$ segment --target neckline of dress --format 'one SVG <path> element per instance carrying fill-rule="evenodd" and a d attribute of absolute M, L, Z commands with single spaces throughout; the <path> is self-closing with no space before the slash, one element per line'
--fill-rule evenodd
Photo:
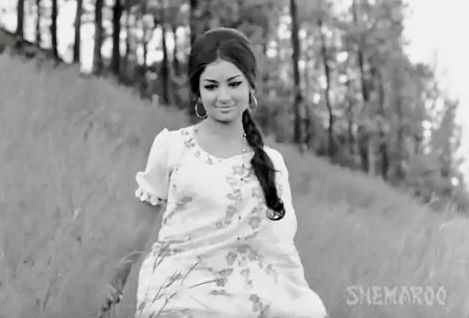
<path fill-rule="evenodd" d="M 202 153 L 204 153 L 207 157 L 212 159 L 214 161 L 220 162 L 227 161 L 229 160 L 254 154 L 253 150 L 238 154 L 236 154 L 226 158 L 219 157 L 212 154 L 207 151 L 203 148 L 201 147 L 196 138 L 196 130 L 199 128 L 200 124 L 200 123 L 193 125 L 192 124 L 190 131 L 194 146 Z"/>

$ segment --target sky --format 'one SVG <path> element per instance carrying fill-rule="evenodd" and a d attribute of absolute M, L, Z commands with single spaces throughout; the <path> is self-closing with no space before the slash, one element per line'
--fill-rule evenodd
<path fill-rule="evenodd" d="M 442 87 L 449 96 L 460 100 L 460 105 L 458 111 L 458 122 L 463 128 L 463 136 L 459 155 L 467 161 L 462 168 L 468 183 L 469 181 L 469 87 L 466 77 L 469 72 L 469 44 L 467 40 L 469 28 L 469 19 L 466 15 L 469 11 L 469 0 L 403 0 L 409 7 L 408 14 L 405 25 L 404 37 L 409 41 L 406 51 L 413 62 L 423 62 L 437 67 L 437 77 Z M 75 8 L 75 1 L 70 1 L 60 8 L 58 23 L 59 37 L 59 52 L 71 58 L 70 49 L 73 39 L 73 20 Z M 10 30 L 14 30 L 16 26 L 16 16 L 14 12 L 17 0 L 0 0 L 0 26 L 5 26 Z M 86 72 L 91 64 L 92 36 L 84 36 L 82 47 L 83 68 Z M 29 23 L 25 29 L 26 37 L 33 41 L 34 23 Z M 94 31 L 90 24 L 83 27 L 82 34 L 92 35 Z M 110 43 L 105 44 L 102 51 L 111 51 Z M 5 15 L 2 8 L 14 13 Z M 156 35 L 153 41 L 159 41 L 160 35 Z M 159 59 L 155 55 L 151 58 Z M 345 2 L 350 0 L 340 0 Z M 170 43 L 172 39 L 168 39 Z"/>

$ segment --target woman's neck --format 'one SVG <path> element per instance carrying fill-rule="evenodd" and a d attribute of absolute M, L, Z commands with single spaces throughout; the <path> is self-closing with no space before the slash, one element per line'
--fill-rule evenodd
<path fill-rule="evenodd" d="M 244 130 L 243 126 L 241 121 L 235 121 L 228 123 L 223 123 L 212 120 L 207 118 L 198 125 L 207 135 L 218 138 L 222 140 L 239 140 L 243 136 Z"/>

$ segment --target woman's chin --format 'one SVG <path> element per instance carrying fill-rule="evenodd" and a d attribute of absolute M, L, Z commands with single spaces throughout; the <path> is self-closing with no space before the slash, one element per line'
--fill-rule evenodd
<path fill-rule="evenodd" d="M 218 114 L 214 119 L 220 122 L 228 123 L 231 122 L 235 121 L 237 118 L 238 117 L 233 114 Z"/>

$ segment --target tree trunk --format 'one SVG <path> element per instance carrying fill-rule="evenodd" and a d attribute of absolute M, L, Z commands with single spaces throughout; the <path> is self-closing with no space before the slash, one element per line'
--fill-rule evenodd
<path fill-rule="evenodd" d="M 16 43 L 17 47 L 21 47 L 24 37 L 24 0 L 18 0 L 17 5 L 17 18 L 16 39 Z"/>
<path fill-rule="evenodd" d="M 94 63 L 93 72 L 96 74 L 101 74 L 103 66 L 103 64 L 101 52 L 103 33 L 102 18 L 103 0 L 96 0 L 95 7 L 95 27 L 94 44 L 94 48 L 93 59 Z"/>
<path fill-rule="evenodd" d="M 402 93 L 402 89 L 401 84 L 398 78 L 394 78 L 394 86 L 393 88 L 396 94 L 395 106 L 397 118 L 397 161 L 396 178 L 397 176 L 398 181 L 402 181 L 406 177 L 405 172 L 402 168 L 402 164 L 405 158 L 404 136 L 404 132 L 403 119 L 404 119 L 403 112 L 402 99 L 401 95 Z"/>
<path fill-rule="evenodd" d="M 389 156 L 388 152 L 386 131 L 384 129 L 384 120 L 386 115 L 385 110 L 385 93 L 383 79 L 381 72 L 377 69 L 376 77 L 378 84 L 378 92 L 379 96 L 378 107 L 378 112 L 381 117 L 382 122 L 380 122 L 378 134 L 379 134 L 379 144 L 380 162 L 380 166 L 381 174 L 384 180 L 387 180 L 389 165 Z"/>
<path fill-rule="evenodd" d="M 334 156 L 336 151 L 335 146 L 333 132 L 334 121 L 334 116 L 330 99 L 330 69 L 328 61 L 327 51 L 325 38 L 322 29 L 323 24 L 322 23 L 322 19 L 321 16 L 318 20 L 318 26 L 320 34 L 321 42 L 321 52 L 324 69 L 326 79 L 325 98 L 326 102 L 326 106 L 328 110 L 329 115 L 328 138 L 328 152 L 330 159 Z"/>
<path fill-rule="evenodd" d="M 74 36 L 73 57 L 73 62 L 76 63 L 80 63 L 81 57 L 80 59 L 81 41 L 81 20 L 83 9 L 83 0 L 77 0 L 76 14 L 74 28 L 75 28 L 74 32 Z"/>
<path fill-rule="evenodd" d="M 178 52 L 177 47 L 177 43 L 178 39 L 177 34 L 177 26 L 174 25 L 172 29 L 173 35 L 174 46 L 173 55 L 173 63 L 174 73 L 177 77 L 179 75 L 180 69 L 180 64 L 177 55 Z"/>
<path fill-rule="evenodd" d="M 375 152 L 375 140 L 374 142 L 373 134 L 370 134 L 368 141 L 368 146 L 367 150 L 368 158 L 368 174 L 371 175 L 375 175 L 375 170 L 376 172 L 375 165 L 375 160 L 374 156 Z"/>
<path fill-rule="evenodd" d="M 126 21 L 125 24 L 126 31 L 125 48 L 125 54 L 123 62 L 123 72 L 123 77 L 126 81 L 129 72 L 128 65 L 131 48 L 130 42 L 131 30 L 130 18 L 131 12 L 131 0 L 125 0 Z"/>
<path fill-rule="evenodd" d="M 189 18 L 190 32 L 190 40 L 191 46 L 199 35 L 197 32 L 198 27 L 197 26 L 198 20 L 197 22 L 196 12 L 198 8 L 198 0 L 190 0 L 190 14 Z"/>
<path fill-rule="evenodd" d="M 36 24 L 35 41 L 37 46 L 40 47 L 41 47 L 41 30 L 40 26 L 41 18 L 41 0 L 36 0 Z"/>
<path fill-rule="evenodd" d="M 358 59 L 358 63 L 360 74 L 361 89 L 363 100 L 368 103 L 369 95 L 366 83 L 364 71 L 364 56 L 361 43 L 363 42 L 363 37 L 361 34 L 360 39 L 360 43 L 358 43 L 358 50 L 357 55 Z M 353 11 L 352 9 L 353 14 L 353 18 L 355 25 L 358 25 L 358 15 L 356 5 L 356 0 L 353 0 Z"/>
<path fill-rule="evenodd" d="M 365 110 L 361 116 L 369 116 L 369 93 L 367 84 L 365 76 L 364 65 L 364 55 L 362 47 L 363 40 L 363 36 L 360 34 L 360 40 L 358 44 L 357 59 L 359 70 L 360 75 L 361 91 L 363 103 L 363 109 Z M 372 166 L 372 159 L 370 162 L 370 155 L 369 151 L 372 150 L 371 141 L 371 133 L 364 127 L 362 127 L 360 137 L 359 144 L 360 151 L 362 164 L 362 169 L 370 174 L 373 169 Z M 352 5 L 353 20 L 356 26 L 358 24 L 358 16 L 356 4 L 356 0 L 353 0 Z"/>
<path fill-rule="evenodd" d="M 121 28 L 120 21 L 122 16 L 123 8 L 121 0 L 116 0 L 113 9 L 113 32 L 112 36 L 113 46 L 112 52 L 111 69 L 115 76 L 119 77 L 120 67 L 120 36 Z"/>
<path fill-rule="evenodd" d="M 165 13 L 165 9 L 163 6 L 161 9 L 161 20 L 162 38 L 162 42 L 163 58 L 161 68 L 161 73 L 162 95 L 163 104 L 168 105 L 170 101 L 169 98 L 169 63 L 167 46 L 166 39 L 166 28 Z"/>
<path fill-rule="evenodd" d="M 294 86 L 294 101 L 293 105 L 294 119 L 294 129 L 293 142 L 299 145 L 303 142 L 302 139 L 301 123 L 302 121 L 300 111 L 302 100 L 300 81 L 299 66 L 299 60 L 300 48 L 298 32 L 297 7 L 295 0 L 290 0 L 290 12 L 292 23 L 291 32 L 292 36 L 291 36 L 293 52 L 292 57 L 293 66 Z"/>
<path fill-rule="evenodd" d="M 144 22 L 144 18 L 147 13 L 147 6 L 146 2 L 142 2 L 142 10 L 140 19 L 142 26 L 142 31 L 143 37 L 142 41 L 143 49 L 143 64 L 145 69 L 145 71 L 148 66 L 148 42 L 150 37 L 148 34 L 148 30 Z"/>
<path fill-rule="evenodd" d="M 363 171 L 368 172 L 369 170 L 369 164 L 368 149 L 369 139 L 370 137 L 368 132 L 365 126 L 363 125 L 362 125 L 358 127 L 357 135 L 358 147 L 360 158 L 361 164 Z"/>
<path fill-rule="evenodd" d="M 58 57 L 58 52 L 57 31 L 57 23 L 58 9 L 58 5 L 57 0 L 52 0 L 52 4 L 51 23 L 50 28 L 52 44 L 52 51 L 54 58 L 58 60 L 59 56 Z"/>
<path fill-rule="evenodd" d="M 354 157 L 355 151 L 355 146 L 354 148 L 355 140 L 353 132 L 353 115 L 352 117 L 353 111 L 353 103 L 352 101 L 348 101 L 347 116 L 347 138 L 348 148 L 351 156 Z"/>
<path fill-rule="evenodd" d="M 351 94 L 349 93 L 352 91 L 351 84 L 351 80 L 347 78 L 346 87 L 346 92 L 347 90 L 346 98 L 346 102 L 348 106 L 347 109 L 346 113 L 347 117 L 347 138 L 348 148 L 349 152 L 353 159 L 355 159 L 354 155 L 355 155 L 356 151 L 355 150 L 355 139 L 353 131 L 353 127 L 354 121 L 353 115 L 354 99 L 353 99 Z"/>
<path fill-rule="evenodd" d="M 192 48 L 192 46 L 198 36 L 197 31 L 198 30 L 197 26 L 199 22 L 196 16 L 197 11 L 198 7 L 198 0 L 189 0 L 190 8 L 189 18 L 190 40 L 190 44 Z M 188 100 L 189 102 L 187 110 L 187 114 L 191 121 L 195 121 L 197 119 L 193 105 L 194 105 L 197 96 L 194 96 L 191 90 L 189 88 L 188 93 Z M 187 57 L 186 60 L 189 61 L 189 57 Z"/>
<path fill-rule="evenodd" d="M 305 105 L 304 109 L 305 109 L 304 131 L 304 136 L 305 134 L 304 140 L 305 148 L 308 150 L 312 148 L 313 139 L 314 135 L 314 122 L 309 105 Z"/>
<path fill-rule="evenodd" d="M 148 69 L 147 60 L 148 52 L 147 48 L 148 42 L 149 37 L 147 28 L 144 22 L 144 18 L 147 12 L 147 4 L 144 0 L 141 5 L 141 10 L 139 19 L 141 24 L 142 30 L 142 35 L 141 44 L 143 48 L 143 65 L 139 66 L 140 82 L 140 94 L 141 98 L 148 98 L 148 86 L 149 84 L 147 80 L 147 67 Z M 156 20 L 156 17 L 153 18 Z"/>

